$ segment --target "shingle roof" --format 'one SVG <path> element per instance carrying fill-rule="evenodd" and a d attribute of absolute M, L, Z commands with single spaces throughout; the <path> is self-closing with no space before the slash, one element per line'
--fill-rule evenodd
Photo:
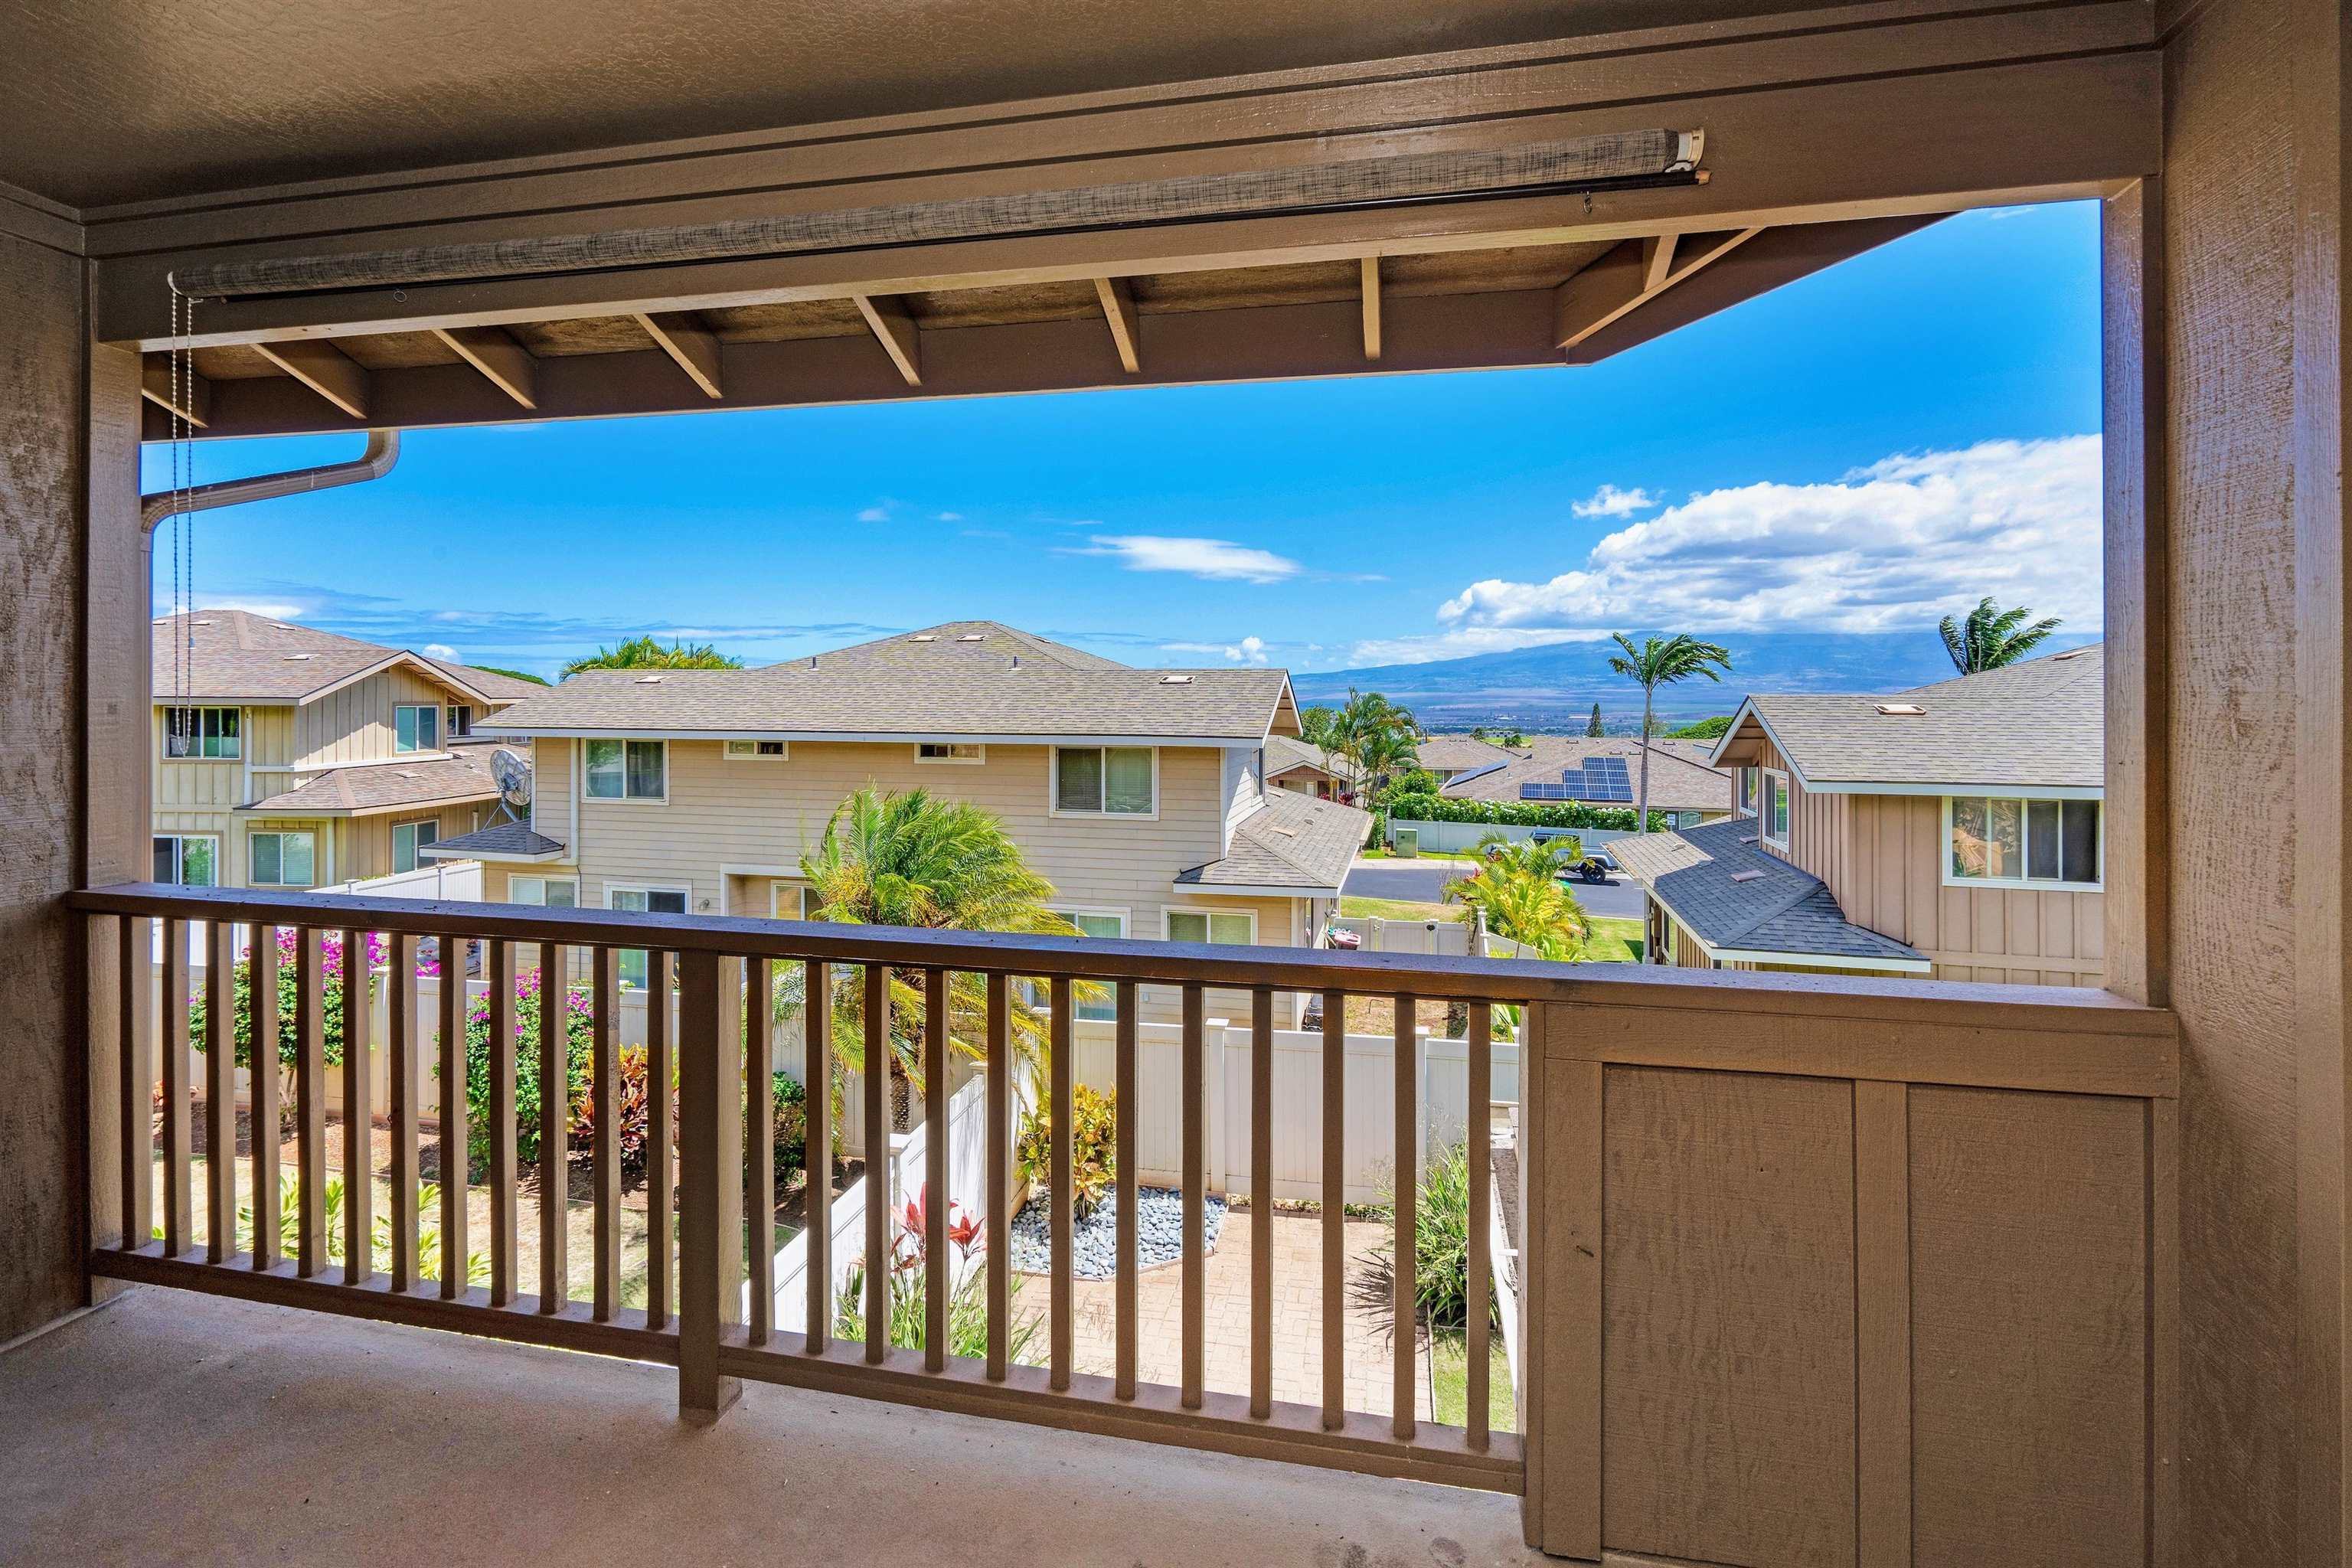
<path fill-rule="evenodd" d="M 509 702 L 545 692 L 551 689 L 544 683 L 520 679 L 498 671 L 425 656 L 426 662 L 496 702 Z"/>
<path fill-rule="evenodd" d="M 921 739 L 938 737 L 1105 737 L 1255 744 L 1276 721 L 1295 727 L 1286 672 L 1271 668 L 1173 670 L 1131 668 L 990 621 L 950 623 L 754 670 L 587 671 L 514 705 L 487 726 L 503 733 L 554 735 L 585 733 Z"/>
<path fill-rule="evenodd" d="M 1265 807 L 1235 827 L 1228 855 L 1183 871 L 1175 879 L 1178 885 L 1212 889 L 1221 887 L 1296 889 L 1300 894 L 1328 893 L 1340 887 L 1370 825 L 1370 814 L 1355 807 L 1285 790 L 1269 790 L 1265 796 Z"/>
<path fill-rule="evenodd" d="M 1587 756 L 1622 756 L 1638 782 L 1642 743 L 1633 737 L 1538 736 L 1528 737 L 1525 757 L 1500 756 L 1505 765 L 1496 770 L 1448 781 L 1440 790 L 1446 797 L 1512 803 L 1519 802 L 1522 784 L 1561 784 L 1564 770 L 1577 769 Z M 1650 805 L 1653 810 L 1729 812 L 1732 804 L 1730 775 L 1706 762 L 1709 747 L 1658 739 L 1650 743 Z M 1622 801 L 1588 803 L 1626 806 Z"/>
<path fill-rule="evenodd" d="M 1417 759 L 1423 768 L 1456 770 L 1484 767 L 1528 754 L 1524 749 L 1509 749 L 1469 734 L 1433 734 L 1423 739 L 1416 747 Z"/>
<path fill-rule="evenodd" d="M 1685 927 L 1712 948 L 1787 954 L 1791 963 L 1811 956 L 1924 963 L 1924 955 L 1907 945 L 1848 921 L 1823 881 L 1743 840 L 1758 832 L 1753 818 L 1736 818 L 1677 832 L 1629 837 L 1611 842 L 1608 852 Z"/>
<path fill-rule="evenodd" d="M 1717 746 L 1718 756 L 1753 732 L 1748 712 L 1759 717 L 1804 780 L 1811 785 L 1888 784 L 2095 788 L 2104 787 L 2104 660 L 2102 645 L 2094 645 L 1982 673 L 1888 694 L 1766 694 L 1748 697 L 1738 721 Z M 1882 715 L 1877 707 L 1895 701 L 1924 708 L 1918 715 Z"/>
<path fill-rule="evenodd" d="M 264 816 L 367 815 L 409 807 L 463 803 L 494 798 L 499 794 L 485 760 L 469 750 L 443 760 L 342 767 L 323 772 L 293 787 L 239 808 L 241 812 Z"/>
<path fill-rule="evenodd" d="M 200 609 L 154 621 L 151 641 L 151 688 L 158 701 L 169 701 L 185 687 L 188 699 L 198 701 L 295 702 L 371 669 L 405 658 L 464 693 L 497 698 L 486 681 L 537 689 L 402 649 L 362 641 L 234 609 Z"/>
<path fill-rule="evenodd" d="M 503 823 L 441 840 L 419 852 L 438 858 L 486 856 L 503 858 L 549 858 L 562 852 L 562 842 L 537 832 L 525 823 Z"/>
<path fill-rule="evenodd" d="M 1318 748 L 1297 737 L 1283 735 L 1269 735 L 1265 742 L 1265 763 L 1266 777 L 1271 778 L 1301 766 L 1313 768 L 1343 779 L 1352 777 L 1352 769 L 1346 760 L 1335 753 L 1327 754 Z"/>

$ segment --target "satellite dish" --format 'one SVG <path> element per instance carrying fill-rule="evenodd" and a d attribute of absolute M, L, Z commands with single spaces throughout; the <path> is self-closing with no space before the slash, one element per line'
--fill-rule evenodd
<path fill-rule="evenodd" d="M 500 792 L 503 803 L 519 813 L 527 812 L 531 803 L 531 766 L 519 753 L 509 748 L 500 747 L 493 750 L 489 760 L 494 780 Z"/>

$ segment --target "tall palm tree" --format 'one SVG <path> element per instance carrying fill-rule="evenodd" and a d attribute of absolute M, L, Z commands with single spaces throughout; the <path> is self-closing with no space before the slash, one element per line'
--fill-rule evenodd
<path fill-rule="evenodd" d="M 1589 921 L 1583 908 L 1561 879 L 1583 855 L 1579 838 L 1563 837 L 1542 842 L 1514 840 L 1502 834 L 1489 834 L 1478 844 L 1479 870 L 1446 885 L 1445 900 L 1459 902 L 1483 916 L 1487 930 L 1537 952 L 1546 959 L 1566 960 L 1580 952 L 1589 935 Z"/>
<path fill-rule="evenodd" d="M 1993 598 L 1987 596 L 1961 622 L 1947 615 L 1938 626 L 1944 645 L 1958 673 L 1965 676 L 2007 666 L 2022 658 L 2063 624 L 2059 617 L 2051 617 L 2025 626 L 2032 610 L 2022 606 L 2000 611 Z"/>
<path fill-rule="evenodd" d="M 1358 779 L 1376 790 L 1372 760 L 1376 755 L 1382 760 L 1381 773 L 1393 771 L 1404 759 L 1397 742 L 1402 742 L 1402 752 L 1409 755 L 1416 750 L 1421 730 L 1412 713 L 1376 692 L 1360 692 L 1350 687 L 1347 702 L 1339 709 L 1333 721 L 1334 749 L 1352 764 Z"/>
<path fill-rule="evenodd" d="M 1718 670 L 1729 671 L 1731 656 L 1724 647 L 1679 634 L 1666 639 L 1650 636 L 1638 648 L 1622 632 L 1612 635 L 1622 654 L 1610 657 L 1611 670 L 1640 684 L 1644 691 L 1635 833 L 1647 833 L 1650 763 L 1650 738 L 1654 726 L 1654 694 L 1658 686 L 1675 684 L 1697 675 L 1719 682 Z"/>
<path fill-rule="evenodd" d="M 1328 772 L 1332 753 L 1340 750 L 1341 731 L 1339 710 L 1329 707 L 1313 706 L 1299 710 L 1301 739 L 1319 751 Z"/>
<path fill-rule="evenodd" d="M 564 676 L 589 670 L 646 668 L 742 668 L 742 659 L 719 654 L 712 644 L 692 645 L 676 641 L 666 647 L 649 635 L 625 640 L 614 648 L 599 647 L 595 653 L 572 659 L 562 668 Z"/>
<path fill-rule="evenodd" d="M 1360 778 L 1367 782 L 1369 802 L 1378 805 L 1392 775 L 1417 765 L 1417 741 L 1412 734 L 1392 728 L 1376 731 L 1357 742 L 1356 758 Z"/>
<path fill-rule="evenodd" d="M 869 785 L 855 792 L 835 809 L 816 848 L 800 861 L 814 899 L 811 919 L 838 922 L 1062 935 L 1080 934 L 1070 921 L 1045 907 L 1055 889 L 1046 879 L 1031 869 L 1000 821 L 974 805 L 940 799 L 920 790 L 894 795 Z M 919 1088 L 924 1087 L 919 1048 L 926 1015 L 920 970 L 894 971 L 889 981 L 891 1051 L 895 1068 Z M 957 972 L 950 975 L 948 996 L 950 1046 L 978 1060 L 985 1058 L 985 977 Z M 835 1058 L 846 1069 L 865 1069 L 863 987 L 840 976 L 832 989 Z M 1045 1052 L 1046 1020 L 1015 987 L 1011 1007 L 1013 1048 L 1034 1071 Z M 797 1012 L 804 998 L 802 968 L 783 965 L 775 1005 L 779 1016 Z"/>

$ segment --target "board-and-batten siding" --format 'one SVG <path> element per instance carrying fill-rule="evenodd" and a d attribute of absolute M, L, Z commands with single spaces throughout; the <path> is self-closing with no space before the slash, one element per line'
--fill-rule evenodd
<path fill-rule="evenodd" d="M 394 755 L 394 707 L 414 704 L 444 705 L 465 698 L 404 667 L 378 673 L 302 706 L 297 712 L 298 756 L 304 766 L 324 766 Z"/>
<path fill-rule="evenodd" d="M 1934 963 L 1934 978 L 1992 983 L 2098 986 L 2104 984 L 2104 915 L 2101 892 L 1945 886 L 1941 797 L 1809 793 L 1791 773 L 1790 847 L 1785 853 L 1760 840 L 1760 846 L 1824 880 L 1850 921 L 1916 947 Z M 1758 766 L 1786 770 L 1786 762 L 1767 737 L 1758 743 Z"/>

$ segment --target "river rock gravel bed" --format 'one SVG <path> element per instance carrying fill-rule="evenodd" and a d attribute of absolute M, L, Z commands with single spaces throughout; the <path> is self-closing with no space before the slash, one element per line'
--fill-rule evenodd
<path fill-rule="evenodd" d="M 1138 1258 L 1140 1269 L 1176 1261 L 1182 1257 L 1183 1201 L 1179 1190 L 1145 1185 L 1138 1189 Z M 1117 1205 L 1115 1197 L 1106 1197 L 1090 1216 L 1074 1223 L 1073 1271 L 1076 1278 L 1093 1280 L 1114 1279 L 1117 1264 Z M 1016 1271 L 1042 1275 L 1051 1270 L 1050 1194 L 1042 1187 L 1034 1192 L 1011 1222 L 1010 1264 Z M 1204 1201 L 1204 1248 L 1214 1250 L 1226 1209 L 1223 1198 L 1210 1194 Z"/>

